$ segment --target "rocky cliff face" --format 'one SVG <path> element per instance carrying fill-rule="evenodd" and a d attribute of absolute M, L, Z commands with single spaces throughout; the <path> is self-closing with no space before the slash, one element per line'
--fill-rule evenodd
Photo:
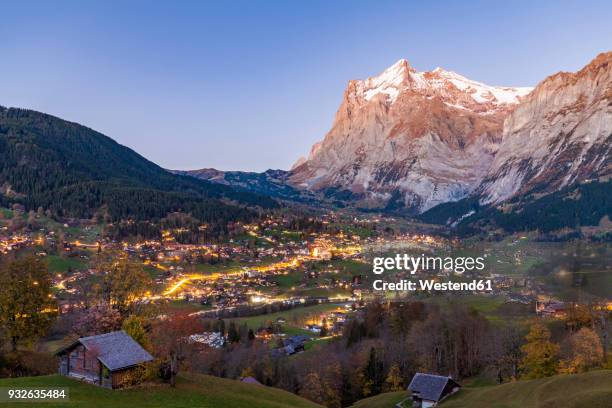
<path fill-rule="evenodd" d="M 349 82 L 332 128 L 322 141 L 314 145 L 307 160 L 293 167 L 289 180 L 296 187 L 313 191 L 322 191 L 332 197 L 352 198 L 361 207 L 404 207 L 416 213 L 424 211 L 440 203 L 458 200 L 468 195 L 478 187 L 487 173 L 499 148 L 504 120 L 531 88 L 492 87 L 439 68 L 429 72 L 417 72 L 404 60 L 400 60 L 377 77 Z"/>
<path fill-rule="evenodd" d="M 487 174 L 478 190 L 482 203 L 498 203 L 515 196 L 530 193 L 548 193 L 573 184 L 598 179 L 604 182 L 612 173 L 611 153 L 612 139 L 612 51 L 600 55 L 584 68 L 576 73 L 558 73 L 543 80 L 509 116 L 505 122 L 502 142 Z"/>

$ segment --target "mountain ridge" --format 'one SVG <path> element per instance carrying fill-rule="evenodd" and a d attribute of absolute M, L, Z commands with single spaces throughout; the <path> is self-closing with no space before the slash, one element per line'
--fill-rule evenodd
<path fill-rule="evenodd" d="M 285 200 L 301 202 L 312 202 L 316 201 L 312 194 L 295 188 L 287 183 L 288 171 L 277 169 L 269 169 L 263 172 L 229 171 L 223 171 L 212 168 L 205 168 L 194 170 L 170 170 L 172 173 L 193 177 L 213 183 L 229 186 L 237 190 L 259 194 Z"/>
<path fill-rule="evenodd" d="M 92 218 L 96 213 L 105 212 L 111 219 L 134 218 L 163 218 L 170 212 L 181 211 L 189 212 L 204 220 L 244 219 L 249 216 L 248 206 L 274 207 L 279 205 L 271 198 L 233 190 L 229 187 L 172 174 L 110 138 L 90 128 L 33 110 L 0 107 L 0 155 L 4 158 L 0 164 L 0 191 L 4 201 L 18 202 L 33 210 L 41 207 L 59 217 Z"/>

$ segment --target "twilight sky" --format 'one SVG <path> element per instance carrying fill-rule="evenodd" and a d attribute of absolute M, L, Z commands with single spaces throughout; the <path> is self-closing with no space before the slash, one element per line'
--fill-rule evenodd
<path fill-rule="evenodd" d="M 579 70 L 600 52 L 612 50 L 612 4 L 608 1 L 511 1 L 433 2 L 415 1 L 248 1 L 146 2 L 80 1 L 0 2 L 0 105 L 35 109 L 92 127 L 166 168 L 183 169 L 213 167 L 225 170 L 245 170 L 286 169 L 328 131 L 348 80 L 376 75 L 402 57 L 418 70 L 430 70 L 438 66 L 491 85 L 532 86 L 553 72 Z"/>

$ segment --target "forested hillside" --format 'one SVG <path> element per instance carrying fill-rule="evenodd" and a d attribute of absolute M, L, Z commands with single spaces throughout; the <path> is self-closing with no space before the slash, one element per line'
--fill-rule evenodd
<path fill-rule="evenodd" d="M 477 197 L 471 197 L 455 202 L 445 203 L 437 206 L 424 213 L 419 217 L 425 222 L 454 225 L 459 233 L 472 233 L 476 231 L 475 227 L 502 228 L 508 232 L 528 231 L 537 229 L 543 232 L 548 232 L 565 228 L 576 228 L 582 226 L 597 226 L 605 216 L 612 217 L 612 181 L 600 182 L 596 181 L 568 187 L 554 193 L 542 195 L 535 191 L 512 200 L 502 206 L 481 206 Z"/>
<path fill-rule="evenodd" d="M 253 206 L 268 208 L 276 207 L 277 203 L 270 198 L 246 192 L 239 192 L 229 187 L 170 173 L 108 137 L 89 128 L 45 114 L 29 110 L 0 107 L 0 169 L 1 203 L 19 202 L 29 209 L 43 208 L 60 217 L 90 218 L 101 212 L 114 220 L 126 218 L 141 219 L 161 218 L 174 211 L 187 212 L 201 220 L 219 222 L 224 220 L 248 218 L 252 213 L 244 207 Z"/>

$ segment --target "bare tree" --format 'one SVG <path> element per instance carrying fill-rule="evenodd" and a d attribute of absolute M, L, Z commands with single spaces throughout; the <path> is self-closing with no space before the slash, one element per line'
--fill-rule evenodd
<path fill-rule="evenodd" d="M 203 331 L 203 323 L 198 317 L 190 315 L 186 313 L 175 313 L 164 319 L 160 319 L 153 325 L 152 342 L 154 353 L 168 364 L 168 375 L 171 386 L 175 387 L 176 381 L 176 376 L 179 372 L 180 364 L 190 356 L 197 352 L 199 348 L 195 343 L 189 341 L 189 336 Z"/>

